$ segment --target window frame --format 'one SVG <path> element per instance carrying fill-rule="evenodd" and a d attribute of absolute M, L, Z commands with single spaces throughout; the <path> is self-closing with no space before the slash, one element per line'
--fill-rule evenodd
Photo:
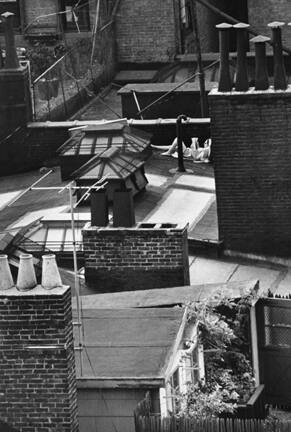
<path fill-rule="evenodd" d="M 78 32 L 80 29 L 80 32 L 85 32 L 90 31 L 90 15 L 89 4 L 87 0 L 60 0 L 60 12 L 68 11 L 61 14 L 61 21 L 64 32 Z M 74 19 L 73 12 L 73 8 L 74 4 L 78 4 L 78 2 L 80 7 L 84 3 L 82 14 L 77 18 L 82 19 L 81 23 L 78 19 L 77 24 Z M 72 19 L 68 21 L 68 15 L 72 12 Z M 71 11 L 68 9 L 71 8 Z"/>

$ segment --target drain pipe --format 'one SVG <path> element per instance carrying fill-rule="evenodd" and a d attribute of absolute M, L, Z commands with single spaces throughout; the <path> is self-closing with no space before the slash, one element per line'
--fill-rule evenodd
<path fill-rule="evenodd" d="M 177 117 L 176 124 L 177 145 L 178 155 L 178 172 L 184 172 L 186 171 L 184 166 L 183 153 L 182 139 L 181 132 L 181 127 L 183 119 L 185 121 L 187 120 L 187 116 L 183 114 Z"/>

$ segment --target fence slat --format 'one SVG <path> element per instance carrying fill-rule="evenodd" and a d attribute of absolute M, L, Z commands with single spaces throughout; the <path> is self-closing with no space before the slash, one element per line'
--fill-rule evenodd
<path fill-rule="evenodd" d="M 176 418 L 174 415 L 162 418 L 158 413 L 154 415 L 149 413 L 148 399 L 147 402 L 139 403 L 134 413 L 135 427 L 135 432 L 291 432 L 291 421 L 286 421 L 266 422 L 261 419 L 255 419 L 245 418 L 241 419 L 233 418 L 223 418 L 199 419 L 183 417 Z"/>

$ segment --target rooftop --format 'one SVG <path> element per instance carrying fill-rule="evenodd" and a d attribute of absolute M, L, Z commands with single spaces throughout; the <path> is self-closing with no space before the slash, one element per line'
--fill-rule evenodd
<path fill-rule="evenodd" d="M 194 164 L 190 161 L 185 160 L 185 167 L 192 170 L 192 174 L 170 172 L 169 170 L 177 166 L 177 159 L 163 156 L 159 150 L 154 150 L 151 158 L 147 161 L 145 166 L 146 176 L 149 182 L 145 192 L 135 198 L 136 221 L 185 223 L 185 221 L 190 223 L 189 239 L 196 242 L 202 239 L 210 243 L 215 243 L 218 238 L 215 192 L 215 188 L 212 165 L 206 164 Z M 190 267 L 190 285 L 197 285 L 252 280 L 260 280 L 260 285 L 262 292 L 270 289 L 279 294 L 289 294 L 291 283 L 291 271 L 287 265 L 239 257 L 223 257 L 219 258 L 195 247 L 190 249 L 189 263 Z M 30 172 L 0 178 L 0 227 L 3 237 L 7 228 L 14 234 L 22 228 L 44 217 L 56 219 L 56 214 L 64 215 L 64 219 L 68 219 L 69 205 L 69 197 L 67 192 L 58 193 L 54 190 L 46 190 L 30 191 L 10 206 L 6 205 L 42 176 L 38 170 Z M 40 183 L 41 186 L 65 186 L 66 182 L 62 182 L 59 168 L 55 167 L 53 172 Z M 87 287 L 81 275 L 81 295 L 89 295 L 98 293 L 98 287 Z M 72 271 L 62 271 L 63 284 L 74 286 L 74 277 Z M 89 207 L 75 210 L 75 221 L 81 220 L 88 219 Z"/>
<path fill-rule="evenodd" d="M 184 312 L 184 308 L 155 308 L 153 309 L 121 309 L 117 310 L 107 309 L 92 309 L 83 311 L 83 322 L 86 339 L 86 352 L 84 358 L 82 377 L 101 378 L 163 378 L 163 368 L 174 344 L 181 325 Z M 78 355 L 76 355 L 77 376 L 81 374 Z M 78 336 L 76 331 L 75 340 L 78 344 Z"/>

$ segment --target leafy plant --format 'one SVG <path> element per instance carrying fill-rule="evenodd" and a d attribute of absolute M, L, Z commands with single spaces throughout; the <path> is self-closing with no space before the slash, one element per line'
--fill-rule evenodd
<path fill-rule="evenodd" d="M 27 56 L 30 61 L 31 67 L 32 79 L 34 80 L 44 72 L 57 61 L 58 58 L 64 54 L 65 50 L 62 44 L 55 47 L 48 46 L 40 43 L 36 43 L 33 47 L 27 50 Z"/>
<path fill-rule="evenodd" d="M 222 293 L 218 293 L 211 301 L 197 302 L 188 304 L 188 320 L 198 323 L 199 333 L 199 343 L 203 345 L 204 349 L 205 370 L 206 380 L 201 381 L 194 385 L 189 385 L 185 392 L 175 392 L 176 404 L 179 408 L 178 415 L 185 415 L 198 418 L 215 417 L 224 413 L 234 413 L 238 403 L 246 402 L 255 388 L 255 384 L 250 359 L 249 334 L 249 307 L 253 296 L 251 295 L 238 301 L 228 299 Z"/>

